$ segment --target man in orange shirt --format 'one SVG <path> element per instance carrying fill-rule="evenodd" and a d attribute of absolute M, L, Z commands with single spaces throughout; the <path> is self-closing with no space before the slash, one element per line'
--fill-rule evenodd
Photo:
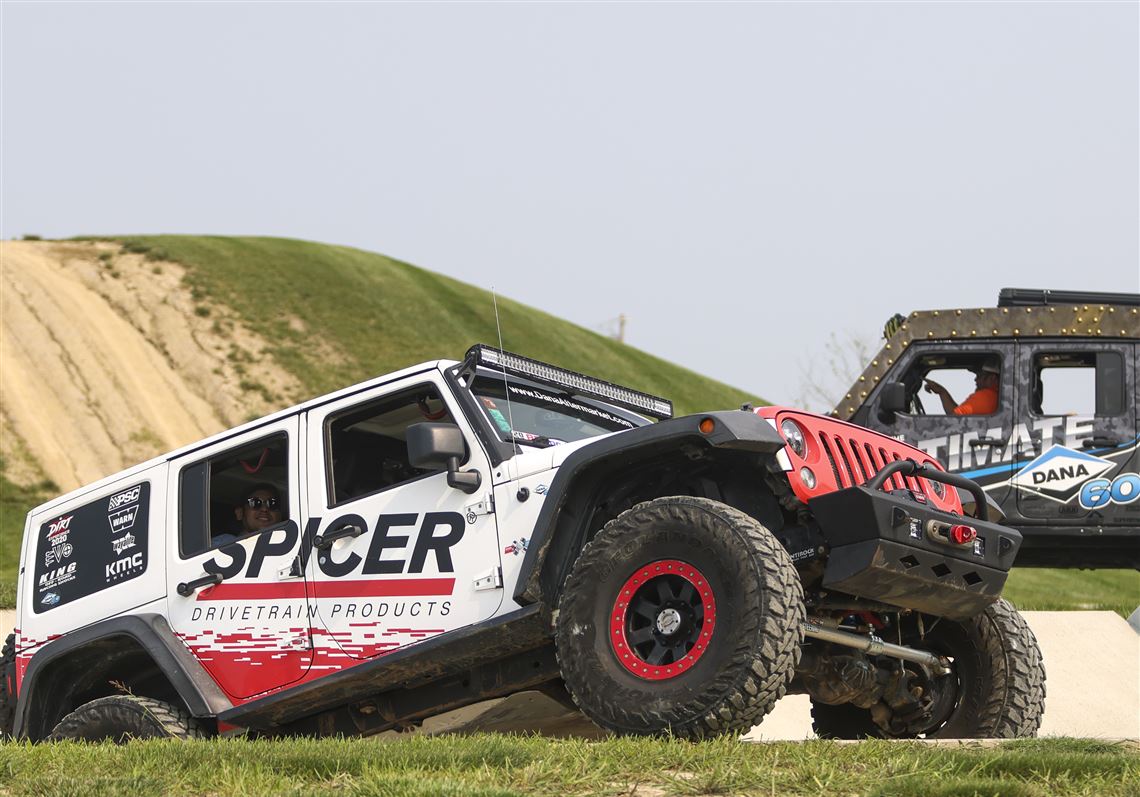
<path fill-rule="evenodd" d="M 987 363 L 974 370 L 976 390 L 961 403 L 956 403 L 945 387 L 931 380 L 925 381 L 925 391 L 938 395 L 947 414 L 962 415 L 988 415 L 996 411 L 998 404 L 999 366 L 994 363 Z"/>

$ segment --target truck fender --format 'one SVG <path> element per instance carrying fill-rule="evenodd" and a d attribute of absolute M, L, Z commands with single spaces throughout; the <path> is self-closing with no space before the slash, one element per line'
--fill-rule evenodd
<path fill-rule="evenodd" d="M 43 739 L 52 730 L 49 724 L 59 719 L 48 709 L 53 700 L 60 702 L 69 681 L 71 671 L 84 657 L 99 656 L 110 665 L 118 652 L 130 653 L 138 649 L 148 656 L 165 676 L 194 717 L 212 717 L 233 706 L 231 702 L 174 633 L 165 618 L 157 613 L 115 617 L 83 628 L 47 643 L 32 657 L 20 686 L 15 713 L 13 733 L 16 738 Z"/>
<path fill-rule="evenodd" d="M 551 554 L 558 560 L 572 559 L 585 541 L 582 527 L 590 520 L 590 513 L 582 510 L 582 503 L 593 499 L 609 477 L 644 459 L 667 455 L 677 456 L 684 446 L 748 452 L 773 455 L 785 445 L 784 440 L 768 422 L 752 412 L 737 410 L 688 415 L 608 436 L 571 453 L 557 470 L 548 488 L 525 555 L 513 597 L 521 606 L 552 599 L 560 582 L 560 568 L 545 566 Z M 711 419 L 712 431 L 703 432 L 700 425 Z"/>

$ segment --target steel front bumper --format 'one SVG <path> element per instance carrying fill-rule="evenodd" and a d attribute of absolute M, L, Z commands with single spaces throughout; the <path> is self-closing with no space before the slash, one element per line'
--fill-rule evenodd
<path fill-rule="evenodd" d="M 1022 540 L 1018 531 L 982 519 L 949 514 L 916 500 L 909 492 L 885 493 L 879 489 L 886 477 L 867 484 L 838 491 L 811 500 L 810 507 L 831 548 L 822 582 L 824 589 L 941 616 L 964 619 L 978 614 L 999 597 Z M 967 526 L 977 532 L 974 539 L 961 545 L 950 541 L 948 531 L 955 526 Z M 956 484 L 962 477 L 924 471 L 921 476 Z"/>

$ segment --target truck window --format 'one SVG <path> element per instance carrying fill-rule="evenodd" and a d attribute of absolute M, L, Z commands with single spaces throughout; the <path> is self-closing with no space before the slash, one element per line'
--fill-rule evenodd
<path fill-rule="evenodd" d="M 183 559 L 288 521 L 288 434 L 277 433 L 187 466 L 180 472 L 179 535 L 180 553 Z"/>
<path fill-rule="evenodd" d="M 1124 404 L 1122 372 L 1123 366 L 1121 355 L 1116 352 L 1042 352 L 1033 357 L 1033 380 L 1030 386 L 1030 410 L 1039 415 L 1076 415 L 1085 416 L 1122 414 Z"/>
<path fill-rule="evenodd" d="M 326 423 L 327 454 L 330 504 L 334 506 L 357 498 L 384 490 L 439 471 L 412 467 L 409 461 L 406 440 L 406 430 L 411 425 L 419 423 L 455 423 L 436 387 L 426 384 L 348 410 L 330 417 Z"/>
<path fill-rule="evenodd" d="M 915 361 L 904 378 L 910 410 L 915 414 L 932 415 L 964 415 L 981 416 L 995 414 L 1000 408 L 1000 381 L 1002 377 L 1001 358 L 995 353 L 970 352 L 964 353 L 930 354 L 921 356 Z"/>

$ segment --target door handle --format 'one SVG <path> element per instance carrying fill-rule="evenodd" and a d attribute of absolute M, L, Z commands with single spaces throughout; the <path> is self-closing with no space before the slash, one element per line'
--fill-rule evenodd
<path fill-rule="evenodd" d="M 364 528 L 354 524 L 348 524 L 332 530 L 316 535 L 314 539 L 314 546 L 319 549 L 323 549 L 332 545 L 336 540 L 357 537 L 364 533 Z"/>
<path fill-rule="evenodd" d="M 188 597 L 201 587 L 214 586 L 221 583 L 224 577 L 219 573 L 211 573 L 188 582 L 182 582 L 178 584 L 176 590 L 179 595 L 183 597 Z"/>
<path fill-rule="evenodd" d="M 968 444 L 974 448 L 983 446 L 1000 447 L 1004 445 L 1004 441 L 999 439 L 991 438 L 981 437 L 979 438 L 971 439 Z"/>
<path fill-rule="evenodd" d="M 1082 449 L 1101 448 L 1105 448 L 1114 447 L 1119 444 L 1119 440 L 1105 436 L 1095 435 L 1092 437 L 1084 440 L 1082 443 Z"/>

